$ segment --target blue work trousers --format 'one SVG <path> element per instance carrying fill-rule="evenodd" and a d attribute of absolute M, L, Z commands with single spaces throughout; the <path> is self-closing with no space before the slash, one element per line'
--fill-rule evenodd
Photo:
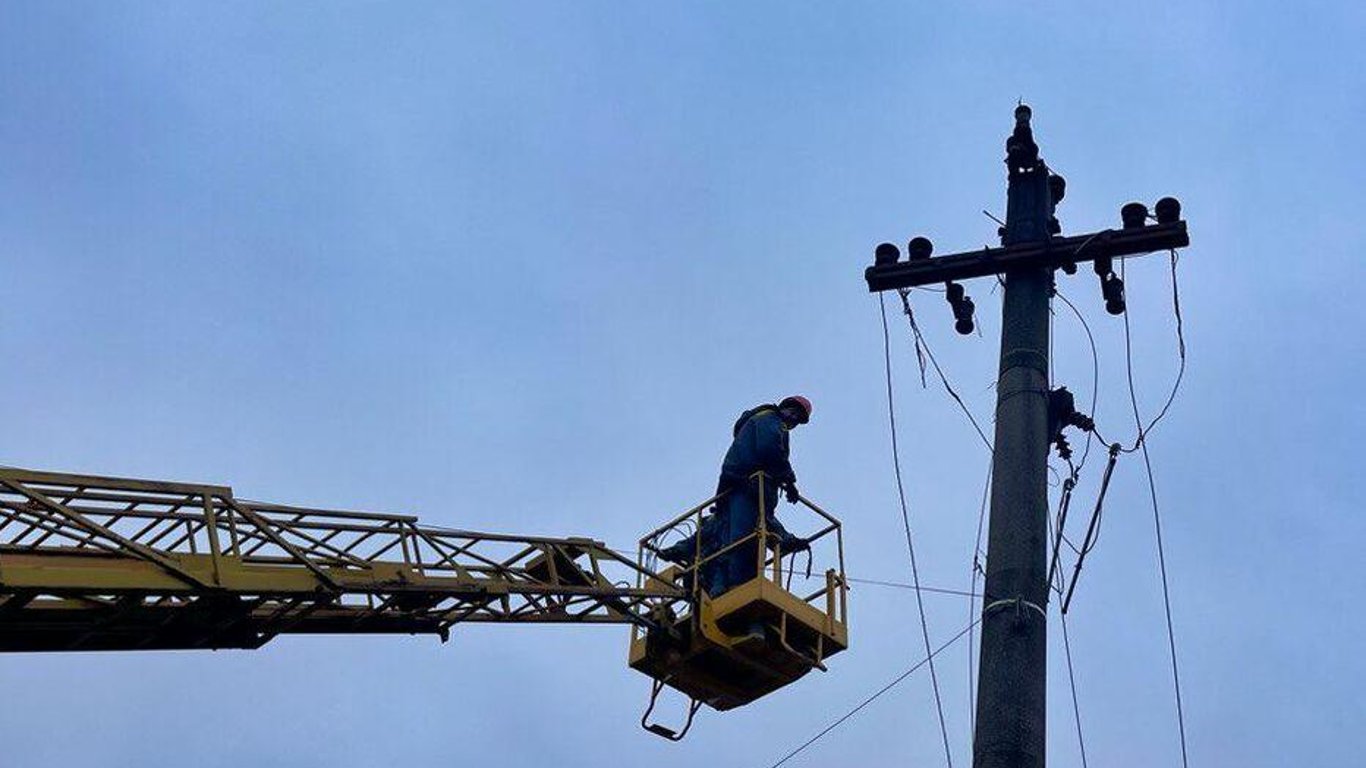
<path fill-rule="evenodd" d="M 720 502 L 718 534 L 714 551 L 719 551 L 756 533 L 759 519 L 759 480 L 751 479 L 731 485 L 730 493 Z M 709 595 L 714 598 L 734 587 L 754 579 L 758 574 L 758 539 L 754 537 L 715 558 L 704 567 L 703 579 Z M 764 478 L 764 515 L 771 522 L 780 491 L 780 485 L 775 481 Z"/>

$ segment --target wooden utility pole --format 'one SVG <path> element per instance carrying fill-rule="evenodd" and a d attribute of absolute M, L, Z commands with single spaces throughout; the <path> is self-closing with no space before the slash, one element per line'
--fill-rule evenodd
<path fill-rule="evenodd" d="M 898 247 L 883 243 L 865 277 L 871 292 L 945 283 L 959 333 L 971 333 L 973 304 L 957 280 L 1003 274 L 1005 282 L 993 460 L 993 477 L 979 667 L 973 766 L 977 768 L 1042 768 L 1045 763 L 1046 643 L 1049 560 L 1047 474 L 1048 449 L 1074 414 L 1060 412 L 1050 386 L 1048 351 L 1050 305 L 1056 268 L 1073 275 L 1079 262 L 1092 261 L 1110 314 L 1125 312 L 1123 284 L 1113 271 L 1113 258 L 1186 246 L 1190 243 L 1177 201 L 1167 197 L 1156 204 L 1157 224 L 1149 224 L 1147 207 L 1133 202 L 1122 209 L 1123 229 L 1063 238 L 1053 210 L 1064 194 L 1066 183 L 1042 162 L 1032 133 L 1030 108 L 1021 104 L 1015 111 L 1015 127 L 1007 142 L 1008 190 L 1006 223 L 999 231 L 1003 246 L 931 258 L 932 244 L 917 237 L 908 246 L 908 261 L 901 261 Z"/>

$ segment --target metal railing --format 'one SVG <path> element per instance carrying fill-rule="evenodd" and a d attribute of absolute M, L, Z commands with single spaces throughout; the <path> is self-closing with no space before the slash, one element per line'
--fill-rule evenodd
<path fill-rule="evenodd" d="M 703 532 L 709 517 L 716 516 L 713 526 L 724 523 L 725 504 L 733 490 L 723 491 L 696 505 L 647 534 L 639 542 L 637 566 L 642 574 L 655 574 L 650 578 L 663 579 L 687 592 L 691 605 L 698 605 L 707 594 L 709 565 L 724 563 L 723 559 L 733 552 L 752 548 L 756 559 L 753 577 L 766 579 L 789 592 L 796 559 L 804 552 L 812 559 L 820 542 L 833 542 L 833 562 L 825 565 L 825 584 L 813 593 L 797 596 L 821 610 L 828 618 L 844 623 L 847 612 L 847 584 L 845 577 L 842 529 L 838 520 L 804 496 L 798 496 L 796 506 L 805 509 L 816 519 L 818 527 L 813 533 L 800 537 L 806 545 L 799 549 L 784 549 L 780 535 L 770 529 L 765 496 L 769 491 L 763 472 L 755 472 L 749 479 L 756 491 L 757 516 L 755 530 L 733 541 L 722 542 L 720 546 L 709 547 Z M 692 558 L 661 569 L 660 563 L 672 537 L 691 539 L 693 546 Z M 661 601 L 679 617 L 686 615 L 687 606 L 676 600 Z M 644 586 L 645 581 L 637 581 L 637 587 Z M 727 584 L 728 589 L 739 585 Z"/>

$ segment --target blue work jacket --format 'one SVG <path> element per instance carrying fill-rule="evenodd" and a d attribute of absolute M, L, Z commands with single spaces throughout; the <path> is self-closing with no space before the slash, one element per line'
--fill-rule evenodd
<path fill-rule="evenodd" d="M 724 458 L 721 473 L 721 485 L 742 483 L 756 471 L 763 471 L 767 479 L 776 484 L 795 483 L 796 477 L 789 459 L 789 432 L 775 405 L 762 405 L 744 412 L 736 423 L 733 433 L 733 441 Z"/>

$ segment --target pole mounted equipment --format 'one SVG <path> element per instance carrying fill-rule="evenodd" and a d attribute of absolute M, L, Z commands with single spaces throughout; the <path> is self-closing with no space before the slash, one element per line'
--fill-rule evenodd
<path fill-rule="evenodd" d="M 943 283 L 954 312 L 956 331 L 971 334 L 973 307 L 962 281 L 989 276 L 1004 276 L 1004 290 L 985 592 L 990 597 L 983 606 L 973 763 L 975 768 L 1042 768 L 1045 763 L 1046 644 L 1049 559 L 1047 465 L 1050 446 L 1060 440 L 1063 427 L 1090 428 L 1090 418 L 1076 412 L 1066 388 L 1053 389 L 1049 371 L 1048 340 L 1056 269 L 1072 276 L 1081 262 L 1092 262 L 1107 312 L 1118 316 L 1126 311 L 1125 286 L 1114 270 L 1114 259 L 1188 246 L 1189 238 L 1178 200 L 1164 196 L 1154 207 L 1155 217 L 1143 203 L 1130 203 L 1121 208 L 1121 228 L 1063 237 L 1055 209 L 1067 192 L 1066 180 L 1046 167 L 1033 132 L 1031 108 L 1021 103 L 1014 111 L 1015 125 L 1005 144 L 1008 185 L 1006 222 L 998 231 L 1002 245 L 935 257 L 927 238 L 911 239 L 906 261 L 890 242 L 878 246 L 865 278 L 870 293 Z"/>

